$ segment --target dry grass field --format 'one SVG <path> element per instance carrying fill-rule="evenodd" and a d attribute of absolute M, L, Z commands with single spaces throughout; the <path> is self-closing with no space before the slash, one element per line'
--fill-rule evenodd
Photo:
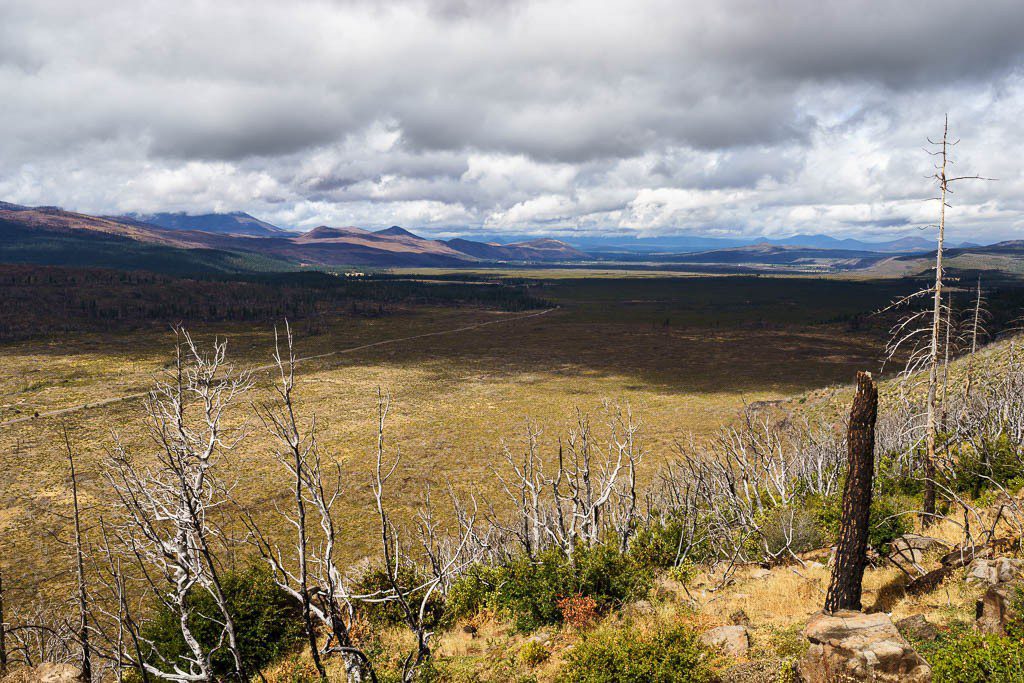
<path fill-rule="evenodd" d="M 346 480 L 343 516 L 346 553 L 357 560 L 373 541 L 367 475 L 375 440 L 375 392 L 379 386 L 393 395 L 388 442 L 402 451 L 402 463 L 393 482 L 391 503 L 402 512 L 415 507 L 421 480 L 493 497 L 498 492 L 490 469 L 499 458 L 502 440 L 517 448 L 528 419 L 543 430 L 542 445 L 550 455 L 579 408 L 599 420 L 603 401 L 628 403 L 642 422 L 648 474 L 672 454 L 675 441 L 708 434 L 733 418 L 745 402 L 773 400 L 848 380 L 857 369 L 877 369 L 880 350 L 878 330 L 865 330 L 839 319 L 874 309 L 892 295 L 891 287 L 821 281 L 738 278 L 633 279 L 559 279 L 536 285 L 534 293 L 559 306 L 545 315 L 510 320 L 525 315 L 472 309 L 402 309 L 381 318 L 338 318 L 317 336 L 304 336 L 299 324 L 296 345 L 302 357 L 506 318 L 504 323 L 392 343 L 307 361 L 300 366 L 299 407 L 304 416 L 317 415 L 324 452 L 343 464 Z M 67 566 L 64 550 L 49 534 L 66 526 L 67 474 L 58 431 L 66 424 L 79 455 L 90 520 L 113 513 L 101 467 L 115 432 L 143 459 L 150 452 L 141 400 L 134 399 L 47 417 L 47 412 L 145 391 L 172 358 L 173 334 L 160 328 L 123 334 L 83 334 L 0 346 L 0 422 L 41 414 L 0 428 L 0 554 L 13 583 L 60 576 Z M 223 461 L 239 499 L 272 519 L 272 502 L 288 495 L 249 405 L 241 403 L 230 417 L 235 424 L 247 424 L 253 434 Z M 206 325 L 192 331 L 201 342 L 218 335 L 228 339 L 229 359 L 239 368 L 268 364 L 273 346 L 272 323 L 261 325 Z M 247 402 L 267 399 L 269 373 L 262 372 Z"/>

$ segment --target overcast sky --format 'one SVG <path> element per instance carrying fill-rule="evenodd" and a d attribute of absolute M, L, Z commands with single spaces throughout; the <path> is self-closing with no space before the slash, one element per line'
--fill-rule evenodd
<path fill-rule="evenodd" d="M 437 235 L 484 233 L 569 235 L 580 232 L 729 235 L 816 233 L 873 238 L 904 236 L 933 221 L 926 136 L 940 136 L 945 111 L 958 138 L 956 170 L 996 177 L 998 182 L 964 182 L 948 219 L 954 239 L 1024 239 L 1024 1 L 643 0 L 566 2 L 447 0 L 412 2 L 150 1 L 0 0 L 0 200 L 26 204 L 54 204 L 91 213 L 244 210 L 284 227 L 404 225 Z"/>

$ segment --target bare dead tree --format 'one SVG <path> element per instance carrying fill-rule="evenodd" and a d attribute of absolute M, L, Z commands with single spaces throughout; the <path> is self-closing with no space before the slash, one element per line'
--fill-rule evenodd
<path fill-rule="evenodd" d="M 988 318 L 988 312 L 985 308 L 982 293 L 981 278 L 979 274 L 977 281 L 975 301 L 970 313 L 970 318 L 967 322 L 967 337 L 971 355 L 967 361 L 964 395 L 965 402 L 969 401 L 974 383 L 976 359 L 974 355 L 978 350 L 980 341 L 987 335 L 985 324 Z"/>
<path fill-rule="evenodd" d="M 614 536 L 623 551 L 628 547 L 638 510 L 638 494 L 636 484 L 636 468 L 643 456 L 643 449 L 639 439 L 640 423 L 634 419 L 629 406 L 617 407 L 606 403 L 607 435 L 602 438 L 596 437 L 589 417 L 577 409 L 575 424 L 564 441 L 560 441 L 554 465 L 548 474 L 538 448 L 539 433 L 528 424 L 525 450 L 521 457 L 516 457 L 506 443 L 502 448 L 508 472 L 495 470 L 495 475 L 512 505 L 513 517 L 507 523 L 492 514 L 491 522 L 498 530 L 515 539 L 529 556 L 548 547 L 557 547 L 572 563 L 577 546 L 592 547 Z"/>
<path fill-rule="evenodd" d="M 422 553 L 426 561 L 426 577 L 421 577 L 415 560 L 403 546 L 401 532 L 391 519 L 386 502 L 387 483 L 397 470 L 401 460 L 400 450 L 392 458 L 388 457 L 385 439 L 386 421 L 390 408 L 390 395 L 378 390 L 378 427 L 376 457 L 371 483 L 379 525 L 382 567 L 387 585 L 386 589 L 374 595 L 361 596 L 361 600 L 369 602 L 393 602 L 397 604 L 407 627 L 415 639 L 416 645 L 403 661 L 402 681 L 409 683 L 415 680 L 423 666 L 432 656 L 430 641 L 433 633 L 427 610 L 433 596 L 446 590 L 456 575 L 481 556 L 470 551 L 478 537 L 475 530 L 476 504 L 468 507 L 459 502 L 449 486 L 458 523 L 455 534 L 443 534 L 434 512 L 429 487 L 425 491 L 424 502 L 415 519 Z M 403 572 L 403 567 L 412 567 L 412 572 Z"/>
<path fill-rule="evenodd" d="M 825 611 L 832 612 L 843 609 L 860 610 L 863 575 L 866 566 L 874 465 L 875 429 L 878 405 L 878 389 L 869 372 L 860 372 L 857 376 L 857 389 L 850 415 L 847 441 L 848 447 L 848 474 L 843 496 L 842 516 L 834 566 L 825 602 Z"/>
<path fill-rule="evenodd" d="M 243 507 L 243 515 L 250 532 L 250 539 L 271 569 L 276 584 L 300 604 L 304 627 L 315 667 L 321 680 L 328 680 L 317 639 L 314 619 L 326 627 L 330 635 L 323 652 L 339 652 L 345 662 L 346 675 L 350 681 L 376 680 L 376 673 L 368 656 L 353 643 L 349 625 L 354 615 L 351 596 L 344 584 L 343 574 L 335 564 L 334 551 L 337 536 L 332 509 L 340 491 L 340 471 L 334 489 L 329 491 L 324 482 L 315 414 L 306 426 L 301 425 L 296 410 L 294 397 L 296 357 L 291 329 L 286 322 L 286 348 L 283 354 L 276 331 L 274 359 L 278 372 L 275 402 L 253 407 L 264 427 L 279 445 L 273 456 L 292 481 L 293 513 L 281 513 L 297 533 L 291 562 L 285 560 L 285 552 L 262 529 L 251 512 Z M 320 516 L 320 543 L 318 548 L 311 547 L 311 530 L 308 518 L 309 509 Z"/>
<path fill-rule="evenodd" d="M 82 533 L 78 491 L 78 480 L 76 471 L 74 454 L 66 424 L 62 428 L 63 438 L 69 465 L 72 497 L 75 564 L 78 608 L 77 638 L 81 653 L 81 663 L 80 680 L 88 682 L 92 680 L 92 666 L 90 646 L 89 601 L 86 582 Z"/>
<path fill-rule="evenodd" d="M 210 516 L 227 501 L 226 495 L 216 476 L 218 459 L 236 447 L 245 431 L 228 427 L 224 415 L 252 386 L 249 373 L 235 373 L 226 363 L 226 342 L 215 340 L 210 353 L 201 352 L 188 333 L 179 329 L 174 366 L 169 381 L 159 381 L 146 400 L 151 438 L 156 446 L 155 466 L 140 465 L 119 440 L 115 440 L 107 476 L 126 516 L 117 534 L 137 558 L 147 576 L 157 575 L 165 588 L 158 588 L 156 579 L 152 580 L 154 591 L 168 609 L 178 616 L 180 631 L 190 654 L 179 661 L 164 661 L 162 667 L 146 661 L 143 665 L 153 676 L 172 681 L 208 681 L 213 679 L 211 653 L 194 635 L 192 619 L 206 619 L 218 624 L 233 661 L 234 677 L 246 680 L 246 667 L 239 649 L 233 617 L 226 601 L 213 546 L 217 536 Z M 217 615 L 196 614 L 190 597 L 197 588 L 206 591 L 217 606 Z"/>
<path fill-rule="evenodd" d="M 922 516 L 922 525 L 930 525 L 934 518 L 936 507 L 935 468 L 937 429 L 937 398 L 942 311 L 942 302 L 944 282 L 943 260 L 946 223 L 946 211 L 950 206 L 948 196 L 952 193 L 951 185 L 957 181 L 982 178 L 978 175 L 964 176 L 949 176 L 948 169 L 953 162 L 950 151 L 960 140 L 950 140 L 947 114 L 944 123 L 944 131 L 941 141 L 934 141 L 929 138 L 929 143 L 939 148 L 929 153 L 940 158 L 934 175 L 939 191 L 940 213 L 938 227 L 934 285 L 932 289 L 933 305 L 931 320 L 931 337 L 928 356 L 928 382 L 926 412 L 926 432 L 925 436 L 926 450 L 924 465 L 925 486 Z"/>
<path fill-rule="evenodd" d="M 132 593 L 136 593 L 135 600 L 141 602 L 149 593 L 151 586 L 146 580 L 134 581 L 125 572 L 124 565 L 131 563 L 121 556 L 125 548 L 117 549 L 112 545 L 107 523 L 100 517 L 99 524 L 101 541 L 97 553 L 101 561 L 95 562 L 98 587 L 105 592 L 105 599 L 94 600 L 95 609 L 104 618 L 102 624 L 97 619 L 96 632 L 105 644 L 106 658 L 115 675 L 115 680 L 121 680 L 126 669 L 133 668 L 144 683 L 151 681 L 151 675 L 145 666 L 144 641 L 141 631 L 141 625 L 136 615 L 143 612 L 141 605 L 131 605 Z M 138 588 L 129 588 L 130 583 L 140 584 Z"/>

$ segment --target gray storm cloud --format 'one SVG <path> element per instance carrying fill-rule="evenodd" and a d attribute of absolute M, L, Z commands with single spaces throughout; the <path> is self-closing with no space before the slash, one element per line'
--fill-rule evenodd
<path fill-rule="evenodd" d="M 963 189 L 953 232 L 963 238 L 1009 238 L 1021 233 L 1024 146 L 1016 133 L 1024 99 L 1024 4 L 1017 2 L 840 2 L 731 0 L 724 2 L 561 2 L 448 0 L 437 2 L 73 2 L 4 0 L 0 10 L 0 200 L 53 204 L 95 212 L 243 209 L 284 225 L 307 228 L 320 223 L 403 224 L 439 233 L 608 231 L 653 234 L 677 231 L 781 234 L 808 231 L 873 236 L 926 224 L 929 160 L 920 148 L 948 111 L 961 139 L 960 165 L 1000 178 L 1000 182 Z"/>

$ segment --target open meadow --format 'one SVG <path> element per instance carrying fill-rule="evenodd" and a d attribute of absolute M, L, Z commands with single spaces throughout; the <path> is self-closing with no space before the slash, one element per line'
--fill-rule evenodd
<path fill-rule="evenodd" d="M 357 560 L 374 541 L 367 479 L 376 437 L 376 392 L 379 387 L 393 396 L 387 440 L 403 454 L 391 501 L 402 512 L 417 505 L 423 481 L 477 494 L 502 505 L 491 468 L 499 462 L 503 440 L 514 450 L 521 448 L 528 420 L 540 430 L 543 455 L 552 457 L 579 409 L 601 423 L 604 401 L 629 406 L 642 424 L 647 474 L 673 453 L 675 442 L 708 435 L 733 419 L 745 403 L 770 401 L 849 380 L 857 369 L 879 369 L 884 328 L 866 316 L 907 288 L 905 283 L 733 277 L 635 278 L 574 278 L 529 280 L 529 293 L 550 303 L 548 309 L 510 313 L 471 307 L 398 307 L 379 317 L 335 316 L 309 335 L 302 320 L 294 322 L 297 355 L 312 358 L 299 363 L 298 407 L 303 417 L 317 416 L 324 453 L 344 466 L 345 490 L 342 515 L 346 555 Z M 59 433 L 66 425 L 80 462 L 82 484 L 92 520 L 110 511 L 102 469 L 115 435 L 140 459 L 153 453 L 140 397 L 173 360 L 171 320 L 124 332 L 84 332 L 6 344 L 1 347 L 0 447 L 4 453 L 0 531 L 15 574 L 46 580 L 70 567 L 43 538 L 66 525 L 67 463 Z M 250 404 L 268 400 L 271 372 L 258 370 L 256 386 L 232 411 L 229 419 L 252 433 L 226 460 L 239 500 L 271 519 L 274 502 L 285 501 L 288 491 Z M 273 350 L 273 320 L 196 324 L 189 329 L 203 345 L 218 335 L 228 341 L 228 361 L 238 369 L 267 366 Z"/>

